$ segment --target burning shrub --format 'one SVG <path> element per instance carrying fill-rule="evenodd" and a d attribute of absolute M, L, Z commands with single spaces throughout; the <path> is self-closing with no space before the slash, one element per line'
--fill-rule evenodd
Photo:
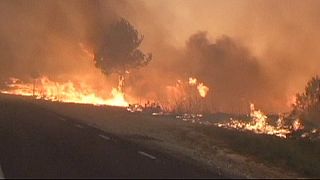
<path fill-rule="evenodd" d="M 178 80 L 175 86 L 167 86 L 169 93 L 172 97 L 170 97 L 172 103 L 168 106 L 171 106 L 170 111 L 177 113 L 201 113 L 208 112 L 207 103 L 206 97 L 209 91 L 209 88 L 201 82 L 200 82 L 195 78 L 191 77 L 190 76 L 188 81 L 184 81 Z"/>

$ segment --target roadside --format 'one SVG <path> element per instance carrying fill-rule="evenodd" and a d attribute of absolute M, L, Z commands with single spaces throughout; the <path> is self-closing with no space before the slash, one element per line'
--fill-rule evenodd
<path fill-rule="evenodd" d="M 48 109 L 52 112 L 57 114 L 62 117 L 74 119 L 90 126 L 97 128 L 121 138 L 140 144 L 150 149 L 154 149 L 171 155 L 184 161 L 188 161 L 195 165 L 223 175 L 226 177 L 253 178 L 301 178 L 302 176 L 288 169 L 282 169 L 275 163 L 266 163 L 249 154 L 236 152 L 231 150 L 230 146 L 226 146 L 226 140 L 232 142 L 229 135 L 230 131 L 201 125 L 197 125 L 178 120 L 173 117 L 154 116 L 150 115 L 135 113 L 129 113 L 123 108 L 87 105 L 79 104 L 71 104 L 54 102 L 50 102 L 21 97 L 7 97 L 10 98 L 17 98 L 38 104 L 42 108 Z M 236 142 L 245 140 L 237 133 L 237 138 Z M 245 144 L 250 142 L 243 142 Z"/>
<path fill-rule="evenodd" d="M 1 117 L 0 130 L 0 138 L 1 142 L 0 151 L 0 161 L 4 172 L 7 178 L 52 178 L 56 179 L 65 178 L 128 178 L 132 177 L 141 178 L 205 178 L 209 177 L 216 178 L 222 178 L 223 176 L 205 170 L 175 158 L 158 150 L 152 150 L 148 148 L 132 142 L 128 140 L 86 125 L 73 118 L 65 117 L 36 105 L 18 100 L 5 100 L 0 97 L 0 113 Z"/>
<path fill-rule="evenodd" d="M 128 139 L 135 142 L 151 148 L 157 149 L 170 154 L 178 158 L 192 162 L 208 168 L 230 177 L 259 178 L 300 178 L 301 175 L 286 169 L 281 169 L 277 167 L 264 164 L 253 157 L 245 156 L 235 152 L 223 145 L 223 142 L 200 131 L 197 126 L 170 118 L 156 117 L 149 115 L 130 113 L 123 109 L 111 107 L 110 108 L 87 105 L 66 104 L 46 102 L 41 102 L 41 106 L 44 106 L 49 109 L 64 116 L 80 120 L 84 123 Z"/>

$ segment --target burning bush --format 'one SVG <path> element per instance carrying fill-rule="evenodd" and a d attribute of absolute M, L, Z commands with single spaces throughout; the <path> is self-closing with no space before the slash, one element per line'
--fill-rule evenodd
<path fill-rule="evenodd" d="M 206 97 L 209 91 L 209 88 L 201 82 L 198 82 L 197 78 L 189 77 L 188 81 L 184 81 L 178 80 L 175 86 L 167 86 L 167 89 L 171 97 L 169 97 L 170 101 L 169 105 L 170 107 L 170 111 L 177 113 L 201 113 L 208 112 L 207 103 Z"/>

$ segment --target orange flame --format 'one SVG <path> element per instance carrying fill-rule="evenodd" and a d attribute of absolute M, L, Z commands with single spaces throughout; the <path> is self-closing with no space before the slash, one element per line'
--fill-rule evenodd
<path fill-rule="evenodd" d="M 273 126 L 267 123 L 267 118 L 268 118 L 264 113 L 259 110 L 255 110 L 254 104 L 250 103 L 250 112 L 251 122 L 245 122 L 237 120 L 229 119 L 231 120 L 230 122 L 222 123 L 216 123 L 215 125 L 219 126 L 217 127 L 232 128 L 241 130 L 245 130 L 252 131 L 259 134 L 265 134 L 274 135 L 283 138 L 287 138 L 288 134 L 292 133 L 292 131 L 295 131 L 299 129 L 300 129 L 304 128 L 298 120 L 294 121 L 293 126 L 291 127 L 284 127 L 283 124 L 283 119 L 284 118 L 280 117 L 277 122 L 277 126 Z"/>
<path fill-rule="evenodd" d="M 41 77 L 39 82 L 36 87 L 35 83 L 24 83 L 18 79 L 14 78 L 9 78 L 10 82 L 7 84 L 8 90 L 0 90 L 1 93 L 28 96 L 33 96 L 37 99 L 43 99 L 53 101 L 70 102 L 74 103 L 89 104 L 100 105 L 123 106 L 128 106 L 128 102 L 125 99 L 124 93 L 120 91 L 116 88 L 113 88 L 111 93 L 112 97 L 111 99 L 104 98 L 97 95 L 93 89 L 86 84 L 80 83 L 80 87 L 77 86 L 71 81 L 64 83 L 53 82 L 46 77 Z"/>
<path fill-rule="evenodd" d="M 125 99 L 124 93 L 115 88 L 113 88 L 111 93 L 112 93 L 113 98 L 111 99 L 106 100 L 106 104 L 108 105 L 119 106 L 127 107 L 129 104 Z"/>
<path fill-rule="evenodd" d="M 198 83 L 198 86 L 197 83 L 198 82 L 196 78 L 190 77 L 189 78 L 188 84 L 191 86 L 193 86 L 197 85 L 197 89 L 199 93 L 200 96 L 204 98 L 204 96 L 205 98 L 209 90 L 209 88 L 202 83 Z"/>
<path fill-rule="evenodd" d="M 296 119 L 293 123 L 292 127 L 293 125 L 293 130 L 297 131 L 304 128 L 305 127 L 301 124 L 300 119 Z"/>
<path fill-rule="evenodd" d="M 207 94 L 209 90 L 210 89 L 206 86 L 202 84 L 204 83 L 199 83 L 201 84 L 198 84 L 197 88 L 201 97 L 204 97 L 202 98 L 206 97 Z"/>
<path fill-rule="evenodd" d="M 189 85 L 196 85 L 197 83 L 197 79 L 195 78 L 189 77 Z"/>

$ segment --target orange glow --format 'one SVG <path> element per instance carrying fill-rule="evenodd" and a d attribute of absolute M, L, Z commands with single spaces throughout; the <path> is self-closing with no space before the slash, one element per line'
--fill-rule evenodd
<path fill-rule="evenodd" d="M 293 122 L 293 126 L 292 124 L 293 128 L 294 131 L 295 129 L 295 131 L 303 129 L 304 127 L 301 123 L 299 119 L 297 119 Z"/>
<path fill-rule="evenodd" d="M 124 106 L 124 107 L 128 106 L 128 102 L 125 100 L 125 96 L 123 92 L 119 91 L 117 88 L 113 88 L 111 93 L 112 97 L 111 99 L 101 97 L 97 95 L 93 89 L 89 86 L 85 84 L 81 83 L 77 86 L 71 81 L 64 83 L 53 82 L 46 77 L 41 77 L 37 83 L 24 83 L 18 79 L 14 78 L 9 78 L 10 82 L 7 84 L 8 90 L 0 90 L 1 93 L 18 95 L 27 96 L 33 96 L 37 99 L 43 99 L 53 101 L 68 102 L 84 104 L 103 105 L 120 106 Z"/>
<path fill-rule="evenodd" d="M 83 43 L 79 43 L 79 45 L 81 49 L 90 60 L 94 60 L 94 55 L 92 51 L 88 50 L 87 46 L 86 48 L 85 45 Z"/>
<path fill-rule="evenodd" d="M 206 86 L 202 84 L 204 83 L 199 83 L 201 84 L 198 84 L 197 88 L 201 97 L 206 97 L 207 94 L 209 90 L 210 89 Z"/>
<path fill-rule="evenodd" d="M 197 79 L 195 78 L 190 77 L 189 80 L 189 85 L 196 85 L 197 83 Z"/>
<path fill-rule="evenodd" d="M 209 88 L 202 83 L 200 82 L 199 84 L 197 78 L 189 77 L 188 85 L 189 84 L 191 86 L 196 86 L 200 96 L 204 98 L 204 96 L 205 98 L 209 90 Z M 197 84 L 198 82 L 198 86 Z"/>
<path fill-rule="evenodd" d="M 274 135 L 283 138 L 287 138 L 288 134 L 289 134 L 299 129 L 303 129 L 303 127 L 299 121 L 299 120 L 294 121 L 293 125 L 288 127 L 284 126 L 283 125 L 283 117 L 279 117 L 278 121 L 277 122 L 277 126 L 274 126 L 267 123 L 267 121 L 268 117 L 262 112 L 260 110 L 256 110 L 254 104 L 250 103 L 250 113 L 251 121 L 249 122 L 245 122 L 243 121 L 230 119 L 230 121 L 225 123 L 220 123 L 214 124 L 219 127 L 230 128 L 242 130 L 252 131 L 258 134 L 265 134 Z"/>
<path fill-rule="evenodd" d="M 112 93 L 113 98 L 111 99 L 106 100 L 106 104 L 108 105 L 119 106 L 127 107 L 129 105 L 127 101 L 125 99 L 124 93 L 120 91 L 116 88 L 113 88 L 111 93 Z"/>
<path fill-rule="evenodd" d="M 286 106 L 287 105 L 288 107 L 292 107 L 291 106 L 296 104 L 296 97 L 297 96 L 294 95 L 290 96 L 287 100 Z"/>

